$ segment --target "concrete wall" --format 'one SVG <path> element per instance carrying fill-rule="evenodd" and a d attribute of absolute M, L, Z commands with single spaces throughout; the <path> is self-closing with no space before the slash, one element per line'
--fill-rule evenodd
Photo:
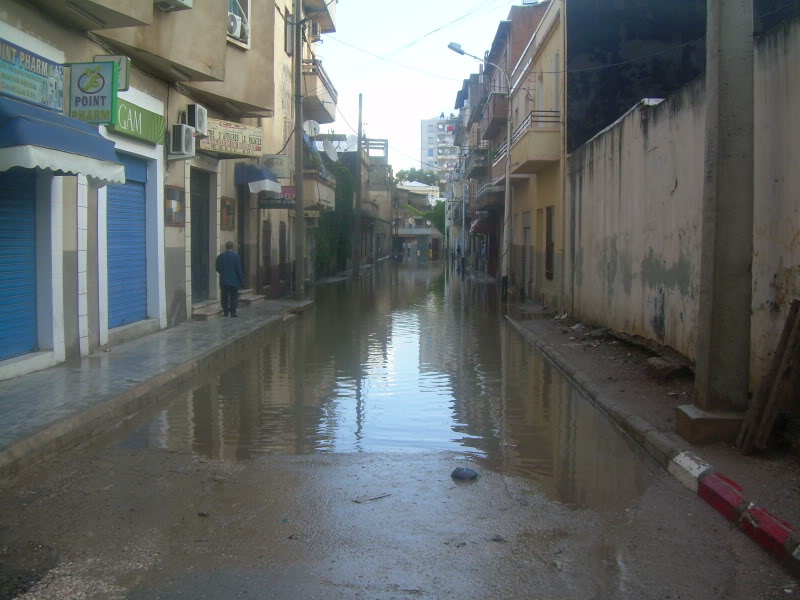
<path fill-rule="evenodd" d="M 638 335 L 672 347 L 689 357 L 694 358 L 700 245 L 700 215 L 703 184 L 704 110 L 703 85 L 695 83 L 657 106 L 638 105 L 613 126 L 581 147 L 569 158 L 567 199 L 574 216 L 569 228 L 574 237 L 574 313 L 577 318 L 633 335 Z"/>
<path fill-rule="evenodd" d="M 574 312 L 577 318 L 666 344 L 694 360 L 697 308 L 704 145 L 704 87 L 699 80 L 656 106 L 638 105 L 611 127 L 580 148 L 569 159 L 567 202 L 575 213 L 567 228 L 575 234 L 575 262 L 571 282 L 574 286 Z M 751 334 L 751 388 L 755 389 L 771 361 L 792 300 L 800 297 L 800 172 L 797 168 L 800 156 L 796 140 L 800 138 L 800 119 L 795 108 L 800 100 L 800 80 L 793 75 L 800 64 L 800 20 L 781 25 L 755 40 L 755 159 L 753 249 L 753 288 Z"/>
<path fill-rule="evenodd" d="M 751 361 L 754 384 L 767 369 L 784 324 L 790 302 L 800 296 L 800 171 L 800 147 L 800 118 L 797 108 L 800 103 L 800 81 L 797 76 L 800 59 L 800 19 L 777 27 L 756 41 L 755 48 L 755 171 L 753 274 Z"/>
<path fill-rule="evenodd" d="M 185 79 L 185 77 L 170 71 L 169 65 L 173 65 L 185 73 L 198 80 L 221 81 L 225 77 L 227 38 L 227 3 L 214 0 L 195 0 L 192 10 L 169 12 L 154 10 L 152 25 L 96 31 L 96 35 L 136 55 L 139 60 L 149 62 L 163 70 L 165 75 L 172 79 Z"/>

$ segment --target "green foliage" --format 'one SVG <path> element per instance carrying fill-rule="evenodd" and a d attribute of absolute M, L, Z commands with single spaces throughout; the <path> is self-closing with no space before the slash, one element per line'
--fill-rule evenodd
<path fill-rule="evenodd" d="M 316 232 L 316 246 L 315 265 L 316 275 L 319 277 L 330 276 L 347 268 L 347 260 L 351 257 L 352 247 L 351 232 L 353 217 L 353 202 L 355 190 L 355 179 L 348 169 L 340 164 L 331 161 L 324 155 L 322 159 L 327 169 L 336 179 L 335 210 L 320 213 L 319 226 Z"/>
<path fill-rule="evenodd" d="M 445 233 L 445 204 L 443 201 L 439 201 L 431 210 L 422 211 L 410 204 L 407 206 L 422 217 L 431 222 L 434 227 L 443 234 Z"/>
<path fill-rule="evenodd" d="M 427 171 L 414 168 L 404 170 L 397 171 L 396 177 L 397 181 L 406 181 L 410 182 L 415 181 L 429 185 L 439 185 L 439 178 L 437 174 L 431 171 Z"/>

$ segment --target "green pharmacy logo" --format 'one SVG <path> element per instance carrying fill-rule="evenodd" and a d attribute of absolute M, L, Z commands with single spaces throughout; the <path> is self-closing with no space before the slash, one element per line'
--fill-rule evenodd
<path fill-rule="evenodd" d="M 78 79 L 77 85 L 82 92 L 89 94 L 95 94 L 104 88 L 105 80 L 100 71 L 102 67 L 98 66 L 87 67 L 83 73 Z"/>

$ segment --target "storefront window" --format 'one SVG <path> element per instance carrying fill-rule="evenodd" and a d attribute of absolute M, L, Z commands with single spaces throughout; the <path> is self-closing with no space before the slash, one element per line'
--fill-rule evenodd
<path fill-rule="evenodd" d="M 166 186 L 164 197 L 165 207 L 164 222 L 166 226 L 184 227 L 185 223 L 185 190 L 180 188 Z"/>

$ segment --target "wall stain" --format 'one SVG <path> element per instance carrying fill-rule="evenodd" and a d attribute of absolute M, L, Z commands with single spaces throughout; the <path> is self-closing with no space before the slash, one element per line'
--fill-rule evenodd
<path fill-rule="evenodd" d="M 607 252 L 605 246 L 601 260 L 605 265 L 607 289 L 607 295 L 608 303 L 611 304 L 614 296 L 614 285 L 616 278 L 618 266 L 618 261 L 617 236 L 615 235 L 610 238 Z"/>
<path fill-rule="evenodd" d="M 651 326 L 658 339 L 663 341 L 665 337 L 665 291 L 663 287 L 659 285 L 656 296 L 653 299 L 653 309 L 650 321 Z"/>
<path fill-rule="evenodd" d="M 656 256 L 655 251 L 650 247 L 647 256 L 641 261 L 641 275 L 643 283 L 652 288 L 663 286 L 670 289 L 677 288 L 682 296 L 689 297 L 694 295 L 691 291 L 691 265 L 685 254 L 681 251 L 677 262 L 667 268 L 666 262 L 660 257 Z"/>

